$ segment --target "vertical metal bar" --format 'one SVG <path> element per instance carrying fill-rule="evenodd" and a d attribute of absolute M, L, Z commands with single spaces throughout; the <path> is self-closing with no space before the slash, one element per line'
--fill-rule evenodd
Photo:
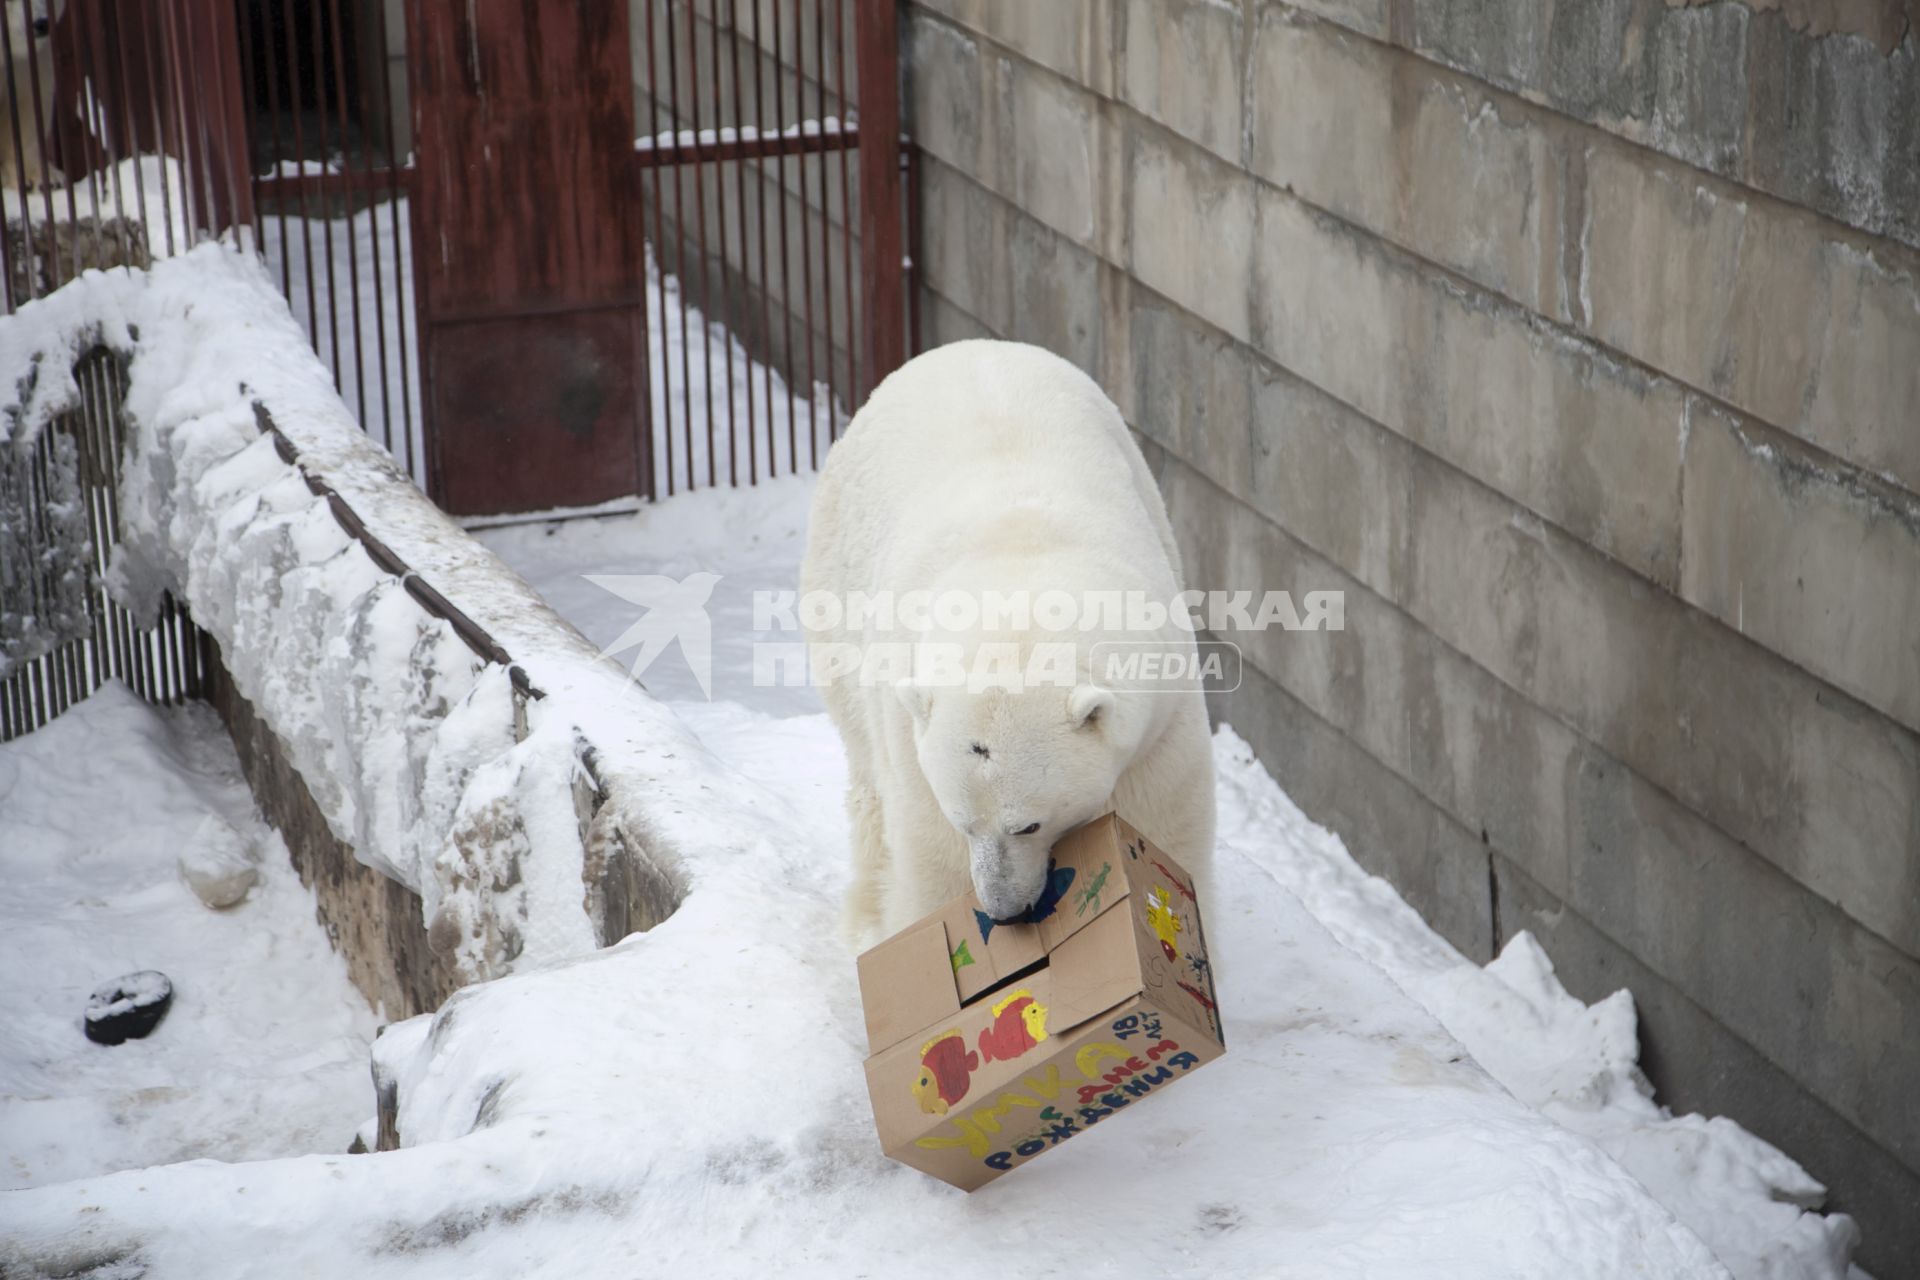
<path fill-rule="evenodd" d="M 189 239 L 211 219 L 203 172 L 199 159 L 205 152 L 188 110 L 190 96 L 185 87 L 191 69 L 179 27 L 183 17 L 177 5 L 165 5 L 161 14 L 166 78 L 163 95 L 167 135 L 173 139 L 180 164 L 181 209 L 185 236 Z"/>
<path fill-rule="evenodd" d="M 319 157 L 323 174 L 316 176 L 315 184 L 320 206 L 320 227 L 323 238 L 326 279 L 329 348 L 328 352 L 333 369 L 336 392 L 342 389 L 342 358 L 339 329 L 339 296 L 335 271 L 334 226 L 324 172 L 329 166 L 329 151 L 325 135 L 328 116 L 324 39 L 321 18 L 322 6 L 312 0 L 308 0 L 310 22 L 312 69 L 316 106 Z"/>
<path fill-rule="evenodd" d="M 687 309 L 685 267 L 686 235 L 684 200 L 685 166 L 676 165 L 674 174 L 676 283 L 680 304 L 680 315 L 683 412 L 683 425 L 687 433 L 687 484 L 690 489 L 693 485 L 691 375 L 690 347 L 687 334 Z M 680 135 L 680 105 L 673 14 L 669 7 L 666 18 L 669 89 L 668 100 L 671 112 L 676 150 Z M 669 458 L 669 497 L 673 492 L 671 480 L 671 462 Z M 671 423 L 669 429 L 669 448 L 671 448 Z"/>
<path fill-rule="evenodd" d="M 346 204 L 344 223 L 347 241 L 353 358 L 358 418 L 364 428 L 366 424 L 363 342 L 360 309 L 359 261 L 354 223 L 354 198 L 350 184 L 343 184 Z M 328 0 L 336 99 L 336 108 L 342 151 L 342 176 L 349 174 L 345 149 L 347 136 L 346 81 L 341 32 L 341 20 L 338 0 Z M 337 294 L 334 300 L 337 312 Z"/>
<path fill-rule="evenodd" d="M 810 403 L 814 369 L 814 330 L 811 255 L 807 221 L 809 213 L 805 195 L 809 158 L 803 154 L 796 158 L 800 215 L 802 294 L 802 338 L 806 345 L 805 371 L 807 392 L 799 401 Z M 804 139 L 806 119 L 805 104 L 805 55 L 804 0 L 800 0 L 795 9 L 794 75 L 796 94 L 797 128 Z M 789 473 L 798 474 L 797 414 L 789 413 Z M 790 357 L 789 382 L 796 381 L 803 365 Z M 826 214 L 823 207 L 819 215 L 824 221 Z M 822 277 L 825 282 L 826 268 L 823 262 Z M 818 73 L 824 76 L 824 61 Z M 811 435 L 811 409 L 808 427 Z M 820 0 L 815 0 L 818 14 Z"/>
<path fill-rule="evenodd" d="M 790 279 L 791 240 L 788 214 L 787 157 L 783 145 L 775 163 L 781 269 L 782 362 L 787 394 L 788 420 L 790 440 L 793 434 L 796 400 L 793 384 L 799 364 L 794 355 L 792 332 L 793 300 Z M 775 123 L 777 136 L 784 142 L 786 138 L 783 81 L 787 73 L 780 16 L 776 9 L 774 28 Z M 777 445 L 769 415 L 769 476 L 778 475 Z M 795 107 L 800 111 L 802 96 L 796 84 Z"/>
<path fill-rule="evenodd" d="M 51 84 L 44 90 L 48 101 L 47 112 L 55 118 L 41 121 L 42 110 L 38 60 L 30 57 L 28 63 L 36 125 L 43 142 L 58 142 L 57 131 L 53 126 L 60 113 L 57 99 L 62 86 L 55 66 Z M 47 147 L 41 147 L 44 205 L 49 225 L 55 218 L 51 164 L 46 155 Z M 79 221 L 78 200 L 75 183 L 70 179 L 63 184 L 69 224 L 77 225 Z M 62 276 L 56 250 L 49 254 L 50 280 L 59 280 Z M 47 38 L 49 51 L 55 51 L 54 31 L 59 24 L 56 18 Z M 69 246 L 70 265 L 76 248 Z M 79 270 L 75 267 L 69 274 L 77 275 Z M 63 151 L 62 160 L 69 160 Z"/>
<path fill-rule="evenodd" d="M 147 256 L 152 259 L 156 230 L 149 224 L 144 183 L 144 167 L 140 159 L 139 135 L 132 103 L 132 82 L 126 56 L 126 44 L 121 28 L 129 12 L 127 7 L 112 9 L 105 26 L 113 64 L 117 71 L 119 82 L 117 91 L 122 109 L 121 125 L 128 150 L 125 158 L 130 158 L 134 190 Z"/>
<path fill-rule="evenodd" d="M 243 1 L 236 6 L 241 17 L 236 37 L 240 56 L 240 73 L 244 108 L 249 122 L 257 118 L 257 87 L 258 73 L 255 62 L 255 39 L 254 6 Z M 265 253 L 264 228 L 260 209 L 258 186 L 253 173 L 253 155 L 250 131 L 248 137 L 247 166 L 243 179 L 247 184 L 252 197 L 250 201 L 255 253 Z M 140 168 L 136 165 L 135 170 L 137 176 Z"/>
<path fill-rule="evenodd" d="M 827 384 L 831 383 L 833 313 L 832 282 L 831 222 L 826 172 L 827 155 L 823 151 L 813 157 L 813 168 L 818 178 L 822 287 L 824 325 L 818 332 L 825 336 L 825 360 L 828 371 Z M 824 141 L 827 116 L 827 85 L 826 0 L 816 0 L 816 28 L 817 72 L 816 116 Z M 819 468 L 818 403 L 820 380 L 814 376 L 811 355 L 817 337 L 809 316 L 809 374 L 807 387 L 808 425 L 811 466 L 815 471 Z M 842 207 L 842 221 L 849 217 L 849 211 Z"/>
<path fill-rule="evenodd" d="M 664 201 L 662 166 L 656 163 L 651 168 L 655 234 L 654 255 L 657 286 L 651 291 L 659 300 L 660 324 L 649 333 L 649 357 L 654 334 L 658 335 L 661 357 L 657 365 L 661 380 L 661 394 L 658 399 L 659 427 L 664 446 L 665 475 L 668 495 L 672 493 L 672 364 L 667 348 L 669 319 L 666 312 L 665 265 L 665 240 L 667 220 Z M 660 147 L 659 109 L 659 66 L 656 43 L 655 0 L 647 0 L 647 86 L 651 145 Z M 656 499 L 658 459 L 649 457 L 648 494 L 650 499 Z M 648 419 L 649 445 L 654 433 L 656 405 L 649 386 Z"/>
<path fill-rule="evenodd" d="M 172 626 L 174 607 L 170 595 L 162 595 L 154 628 L 148 634 L 148 649 L 152 682 L 150 700 L 157 705 L 168 705 L 171 700 L 171 687 L 167 648 L 167 635 Z"/>
<path fill-rule="evenodd" d="M 908 357 L 920 354 L 923 340 L 921 301 L 922 289 L 920 285 L 924 246 L 921 241 L 920 150 L 915 144 L 903 148 L 903 159 L 906 166 L 906 189 L 904 218 L 906 223 L 906 237 L 909 248 L 907 256 L 911 266 L 907 273 L 906 285 L 908 301 Z"/>
<path fill-rule="evenodd" d="M 286 122 L 286 114 L 282 110 L 280 96 L 280 77 L 276 53 L 276 40 L 268 36 L 262 43 L 262 59 L 266 72 L 269 114 L 272 119 L 271 176 L 279 177 L 284 155 L 282 130 Z M 276 187 L 274 197 L 278 217 L 280 261 L 283 293 L 292 305 L 291 260 L 291 246 L 288 231 L 288 201 L 284 187 Z M 284 24 L 275 21 L 270 7 L 263 7 L 261 11 L 263 32 L 270 31 L 282 41 L 287 37 Z"/>
<path fill-rule="evenodd" d="M 218 178 L 222 167 L 217 159 L 213 123 L 217 112 L 209 105 L 218 101 L 220 76 L 218 54 L 209 31 L 201 25 L 211 9 L 204 7 L 179 9 L 182 46 L 190 52 L 181 64 L 194 72 L 193 91 L 179 96 L 183 127 L 189 131 L 190 146 L 198 157 L 195 172 L 195 187 L 201 201 L 200 232 L 213 236 L 219 232 L 221 217 Z"/>
<path fill-rule="evenodd" d="M 147 76 L 148 100 L 146 105 L 149 112 L 155 148 L 160 157 L 158 170 L 167 255 L 171 258 L 177 251 L 173 212 L 172 151 L 169 145 L 170 134 L 162 104 L 164 91 L 161 83 L 167 70 L 162 52 L 155 47 L 153 6 L 150 2 L 142 8 L 147 20 L 141 44 Z M 183 190 L 179 195 L 184 203 L 185 195 Z"/>
<path fill-rule="evenodd" d="M 422 396 L 422 447 L 426 444 L 424 332 L 419 317 L 428 300 L 420 282 L 422 266 L 416 253 L 404 253 L 399 205 L 401 192 L 408 193 L 410 214 L 413 200 L 412 187 L 404 182 L 397 149 L 396 107 L 389 80 L 390 47 L 387 40 L 384 7 L 376 24 L 380 73 L 383 78 L 383 129 L 389 171 L 394 180 L 389 199 L 390 225 L 393 247 L 395 313 L 406 465 L 409 475 L 426 487 L 416 460 L 412 396 L 417 374 Z M 415 291 L 411 310 L 407 305 L 402 259 L 413 258 Z M 406 329 L 411 320 L 419 357 L 410 365 Z"/>
<path fill-rule="evenodd" d="M 317 348 L 319 331 L 311 220 L 308 202 L 308 180 L 305 171 L 306 153 L 302 120 L 303 107 L 297 55 L 292 0 L 283 0 L 283 32 L 286 42 L 289 83 L 289 110 L 294 138 L 297 189 L 299 193 L 299 215 L 302 233 L 310 342 Z"/>
<path fill-rule="evenodd" d="M 838 152 L 842 206 L 842 260 L 846 322 L 847 377 L 845 388 L 849 413 L 857 409 L 858 399 L 855 361 L 857 345 L 854 335 L 855 297 L 854 291 L 852 230 L 854 222 L 851 202 L 850 163 L 847 149 L 843 146 Z M 841 103 L 843 128 L 847 122 L 846 64 L 845 17 L 847 0 L 835 0 L 836 89 Z M 828 406 L 830 439 L 837 438 L 838 418 L 833 412 L 831 398 Z"/>
<path fill-rule="evenodd" d="M 165 77 L 162 87 L 163 112 L 166 116 L 166 134 L 172 139 L 178 166 L 183 237 L 190 242 L 204 221 L 206 200 L 198 158 L 199 151 L 187 108 L 190 61 L 183 49 L 179 24 L 183 19 L 178 5 L 162 1 L 161 24 Z"/>
<path fill-rule="evenodd" d="M 64 713 L 70 705 L 68 679 L 65 661 L 65 645 L 54 645 L 42 659 L 47 668 L 50 709 L 55 718 Z"/>
<path fill-rule="evenodd" d="M 248 124 L 249 114 L 243 81 L 242 50 L 236 4 L 215 4 L 198 11 L 206 27 L 210 61 L 215 65 L 220 88 L 218 113 L 214 116 L 218 143 L 217 154 L 224 179 L 225 206 L 221 234 L 231 233 L 236 250 L 245 244 L 240 229 L 255 222 Z"/>
<path fill-rule="evenodd" d="M 106 174 L 96 189 L 96 218 L 98 214 L 99 187 L 111 190 L 115 222 L 115 236 L 119 243 L 121 264 L 130 265 L 131 249 L 128 236 L 119 167 L 118 140 L 111 137 L 111 129 L 102 131 L 104 108 L 98 92 L 106 59 L 99 31 L 91 30 L 84 36 L 87 55 L 82 77 L 84 114 L 88 134 L 98 142 Z M 75 41 L 80 41 L 82 37 L 77 19 L 87 6 L 84 0 L 75 0 L 70 7 L 75 20 Z M 103 7 L 99 14 L 103 24 L 112 20 Z"/>
<path fill-rule="evenodd" d="M 723 341 L 724 370 L 726 375 L 728 472 L 730 485 L 738 486 L 736 446 L 738 408 L 734 392 L 733 361 L 734 335 L 738 328 L 727 248 L 727 229 L 725 173 L 720 161 L 715 161 L 712 173 L 715 188 L 720 271 L 725 337 Z M 724 127 L 720 124 L 723 99 L 718 0 L 710 0 L 709 19 L 710 62 L 715 99 L 713 111 L 717 141 L 721 138 Z M 710 448 L 709 462 L 710 484 L 716 483 L 712 477 L 715 459 Z M 736 140 L 740 134 L 740 122 L 736 112 L 734 126 Z"/>
<path fill-rule="evenodd" d="M 165 598 L 166 616 L 164 628 L 164 646 L 166 651 L 170 701 L 177 704 L 184 695 L 184 674 L 181 649 L 181 634 L 186 614 L 169 593 Z"/>
<path fill-rule="evenodd" d="M 92 121 L 91 90 L 87 74 L 87 60 L 82 52 L 81 35 L 81 15 L 89 0 L 72 0 L 61 15 L 64 21 L 54 20 L 52 31 L 65 30 L 72 62 L 78 83 L 74 86 L 81 108 L 82 127 L 78 134 L 86 175 L 87 189 L 92 207 L 91 235 L 94 242 L 93 259 L 100 258 L 101 226 L 100 157 L 96 152 Z M 80 270 L 79 255 L 80 223 L 76 216 L 73 222 L 72 274 L 77 276 Z M 74 197 L 75 179 L 69 174 L 67 180 L 70 203 Z"/>
<path fill-rule="evenodd" d="M 736 137 L 745 143 L 748 129 L 741 79 L 739 43 L 739 14 L 737 0 L 729 0 L 729 25 L 734 114 Z M 748 294 L 752 286 L 746 216 L 746 177 L 750 162 L 743 156 L 734 165 L 737 213 L 737 236 L 740 247 L 740 271 L 743 295 Z M 755 483 L 752 444 L 755 430 L 751 346 L 742 340 L 743 349 L 748 355 L 740 381 L 745 393 L 746 436 L 749 447 L 749 484 Z M 733 485 L 738 487 L 737 454 L 736 441 L 730 433 L 729 456 Z M 757 121 L 752 125 L 756 141 L 759 133 Z M 750 304 L 750 297 L 743 297 L 743 302 Z"/>
<path fill-rule="evenodd" d="M 772 370 L 773 365 L 771 315 L 769 302 L 771 273 L 767 240 L 768 160 L 763 153 L 759 164 L 756 211 L 759 263 L 758 289 L 761 305 L 759 336 L 762 350 L 765 354 L 762 368 L 764 393 L 763 400 L 771 440 L 773 411 Z M 753 12 L 752 48 L 754 61 L 754 91 L 756 135 L 766 137 L 764 91 L 762 67 L 765 58 L 765 47 L 762 41 L 759 0 L 748 0 Z M 749 431 L 749 471 L 756 484 L 759 473 L 757 458 L 757 432 Z M 776 90 L 778 71 L 776 67 L 775 76 Z"/>
<path fill-rule="evenodd" d="M 866 301 L 864 350 L 868 385 L 873 386 L 903 362 L 902 240 L 900 206 L 897 0 L 859 0 L 857 81 L 861 107 L 859 141 L 862 209 L 861 250 Z"/>
<path fill-rule="evenodd" d="M 363 144 L 360 149 L 361 171 L 368 195 L 369 254 L 373 296 L 377 370 L 379 381 L 379 403 L 382 413 L 382 440 L 389 452 L 398 455 L 394 448 L 389 359 L 387 344 L 384 283 L 382 276 L 377 190 L 373 184 L 373 137 L 363 124 Z M 366 62 L 362 31 L 355 22 L 355 63 L 364 69 Z M 374 95 L 370 86 L 363 86 L 360 105 L 363 122 L 370 116 Z M 376 4 L 370 8 L 362 7 L 362 14 L 372 12 L 384 29 L 384 5 Z M 387 192 L 389 201 L 398 200 L 399 175 L 389 172 L 393 185 Z M 378 100 L 388 105 L 388 88 L 383 82 Z M 383 77 L 388 73 L 383 59 L 379 64 L 379 74 Z M 362 425 L 366 427 L 363 390 Z M 361 340 L 356 333 L 356 349 Z M 358 303 L 356 297 L 356 322 L 358 317 Z"/>
<path fill-rule="evenodd" d="M 232 231 L 232 246 L 238 250 L 247 243 L 239 227 L 252 222 L 252 185 L 242 177 L 249 170 L 246 152 L 246 115 L 236 78 L 240 72 L 240 41 L 231 4 L 207 4 L 190 11 L 197 65 L 203 70 L 197 107 L 207 143 L 207 192 L 212 213 L 207 229 L 224 239 Z"/>
<path fill-rule="evenodd" d="M 201 651 L 200 638 L 200 629 L 188 615 L 181 628 L 181 641 L 185 671 L 184 692 L 188 698 L 200 699 L 205 697 L 204 678 L 204 662 Z"/>
<path fill-rule="evenodd" d="M 83 382 L 82 419 L 76 437 L 82 455 L 83 501 L 92 553 L 93 585 L 89 595 L 89 609 L 92 625 L 89 637 L 90 672 L 89 691 L 99 688 L 107 654 L 107 642 L 104 619 L 106 593 L 100 574 L 107 558 L 108 540 L 104 530 L 102 490 L 113 481 L 100 442 L 99 416 L 85 397 Z"/>
<path fill-rule="evenodd" d="M 693 181 L 697 251 L 700 265 L 702 322 L 699 326 L 702 340 L 707 432 L 708 486 L 716 484 L 714 390 L 711 343 L 713 293 L 710 274 L 711 260 L 707 245 L 705 210 L 705 170 L 699 158 L 701 128 L 698 45 L 699 41 L 698 17 L 693 0 L 687 0 L 689 106 L 693 162 L 687 169 Z M 688 488 L 695 487 L 691 442 L 688 451 Z M 683 307 L 686 293 L 686 280 L 682 279 Z"/>
<path fill-rule="evenodd" d="M 26 165 L 18 165 L 16 173 L 20 189 L 22 244 L 26 259 L 26 269 L 22 276 L 30 299 L 34 294 L 32 283 L 34 254 L 31 211 L 28 196 Z M 25 155 L 18 85 L 15 76 L 9 73 L 6 79 L 8 120 L 14 156 Z M 20 302 L 15 298 L 14 281 L 15 272 L 9 234 L 0 227 L 0 267 L 5 270 L 4 291 L 7 313 L 13 312 Z M 9 68 L 14 66 L 11 14 L 15 11 L 13 6 L 0 7 L 0 53 Z M 21 7 L 23 16 L 23 37 L 28 41 L 28 52 L 31 59 L 31 26 L 24 21 L 27 10 Z"/>
<path fill-rule="evenodd" d="M 34 55 L 31 26 L 23 20 L 22 29 L 28 68 L 29 96 L 34 131 L 38 140 L 42 200 L 48 231 L 48 283 L 55 286 L 66 274 L 78 275 L 77 267 L 68 274 L 61 271 L 58 238 L 52 230 L 56 218 L 51 163 L 48 157 L 49 144 L 58 142 L 50 115 L 57 115 L 55 98 L 61 85 L 57 74 L 49 74 L 52 83 L 42 86 L 38 57 Z M 26 174 L 23 165 L 21 176 L 22 212 L 27 233 L 29 296 L 37 296 L 39 280 L 33 265 L 38 255 L 33 244 L 30 205 L 26 196 Z M 70 182 L 65 186 L 70 224 L 78 224 L 78 214 L 74 188 Z M 55 50 L 52 26 L 46 38 L 49 53 Z M 28 9 L 21 5 L 23 16 Z M 9 48 L 9 65 L 13 54 Z"/>

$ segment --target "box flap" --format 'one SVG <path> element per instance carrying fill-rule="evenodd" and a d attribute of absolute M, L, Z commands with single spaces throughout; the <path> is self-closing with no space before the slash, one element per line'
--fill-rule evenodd
<path fill-rule="evenodd" d="M 936 918 L 907 929 L 859 956 L 856 963 L 867 1030 L 870 1055 L 884 1051 L 933 1021 L 958 1013 L 960 1006 L 944 923 Z"/>
<path fill-rule="evenodd" d="M 1054 877 L 1063 887 L 1053 907 L 1038 923 L 1045 947 L 1050 952 L 1128 895 L 1129 877 L 1119 821 L 1111 812 L 1080 826 L 1057 842 L 1052 851 Z"/>
<path fill-rule="evenodd" d="M 1032 924 L 999 924 L 978 908 L 976 898 L 970 893 L 942 907 L 935 917 L 946 924 L 950 966 L 960 999 L 964 1002 L 1043 959 L 1047 955 L 1040 930 Z"/>
<path fill-rule="evenodd" d="M 1052 1004 L 1050 1025 L 1063 1034 L 1142 991 L 1141 954 L 1132 912 L 1106 911 L 1078 930 L 1051 953 L 1049 966 Z"/>

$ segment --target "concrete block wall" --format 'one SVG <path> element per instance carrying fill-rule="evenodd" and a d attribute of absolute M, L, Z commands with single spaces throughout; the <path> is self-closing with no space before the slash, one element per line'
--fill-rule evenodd
<path fill-rule="evenodd" d="M 1246 682 L 1216 706 L 1295 797 L 1466 953 L 1483 960 L 1521 928 L 1542 939 L 1570 988 L 1587 1000 L 1630 986 L 1640 1007 L 1644 1063 L 1668 1105 L 1730 1115 L 1799 1158 L 1863 1224 L 1865 1266 L 1900 1275 L 1920 1254 L 1920 602 L 1920 41 L 1906 7 L 1733 0 L 1545 6 L 1517 0 L 913 0 L 903 18 L 905 97 L 922 164 L 921 261 L 927 343 L 988 334 L 1046 344 L 1095 375 L 1137 429 L 1166 494 L 1194 587 L 1344 589 L 1344 633 L 1245 635 Z"/>

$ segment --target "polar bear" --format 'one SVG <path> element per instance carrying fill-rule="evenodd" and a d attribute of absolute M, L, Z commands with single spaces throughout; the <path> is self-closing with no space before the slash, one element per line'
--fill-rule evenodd
<path fill-rule="evenodd" d="M 1216 820 L 1210 733 L 1198 684 L 1121 678 L 1094 668 L 1100 645 L 1114 642 L 1193 653 L 1193 634 L 1170 621 L 1154 631 L 1128 630 L 1097 606 L 1101 593 L 1172 603 L 1182 588 L 1179 556 L 1161 497 L 1116 408 L 1087 375 L 1033 345 L 983 340 L 946 345 L 909 362 L 882 382 L 831 452 L 814 495 L 801 585 L 803 606 L 831 597 L 841 609 L 801 609 L 815 676 L 847 752 L 853 867 L 843 926 L 850 944 L 864 950 L 971 887 L 995 919 L 1018 918 L 1042 895 L 1053 842 L 1076 826 L 1114 808 L 1207 885 Z M 1062 592 L 1081 605 L 1071 629 L 1058 628 L 1059 613 L 911 611 L 915 591 L 925 600 L 981 599 L 993 591 L 1004 602 Z M 960 652 L 964 683 L 929 660 L 930 642 Z M 874 657 L 912 650 L 907 666 Z M 1010 670 L 1040 679 L 995 680 Z"/>

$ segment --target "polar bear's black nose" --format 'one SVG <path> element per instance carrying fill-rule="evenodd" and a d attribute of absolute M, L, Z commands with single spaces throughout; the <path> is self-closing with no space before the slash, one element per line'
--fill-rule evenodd
<path fill-rule="evenodd" d="M 35 17 L 32 22 L 32 29 L 35 36 L 44 37 L 49 34 L 51 25 L 49 19 L 45 17 Z"/>

